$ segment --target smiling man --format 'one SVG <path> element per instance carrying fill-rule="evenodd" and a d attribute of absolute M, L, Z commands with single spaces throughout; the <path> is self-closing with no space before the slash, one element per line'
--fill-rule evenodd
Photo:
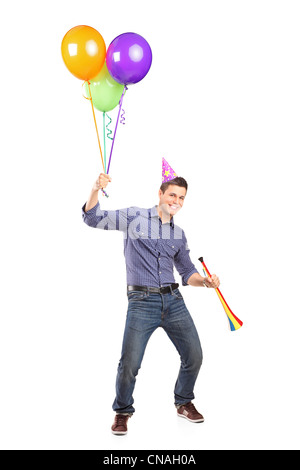
<path fill-rule="evenodd" d="M 180 275 L 184 286 L 189 285 L 203 287 L 218 288 L 220 283 L 216 274 L 209 278 L 203 278 L 198 272 L 190 258 L 185 234 L 174 222 L 174 217 L 184 204 L 188 186 L 184 178 L 178 177 L 163 181 L 158 194 L 159 204 L 149 209 L 133 207 L 115 211 L 106 211 L 99 208 L 98 191 L 105 188 L 111 180 L 110 175 L 101 174 L 95 183 L 88 201 L 83 207 L 83 220 L 88 226 L 108 230 L 118 230 L 123 232 L 127 279 L 128 308 L 121 355 L 116 380 L 116 396 L 112 407 L 116 413 L 114 422 L 111 429 L 114 434 L 123 435 L 127 433 L 127 421 L 135 413 L 133 394 L 137 375 L 141 365 L 147 344 L 153 332 L 159 327 L 163 328 L 180 355 L 181 364 L 174 391 L 174 400 L 178 415 L 194 423 L 204 422 L 204 418 L 196 409 L 193 403 L 195 383 L 202 363 L 202 349 L 196 328 L 175 281 L 173 271 L 174 265 Z"/>

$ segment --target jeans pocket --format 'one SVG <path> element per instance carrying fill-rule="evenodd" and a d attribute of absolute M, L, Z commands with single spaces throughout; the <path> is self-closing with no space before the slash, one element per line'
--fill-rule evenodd
<path fill-rule="evenodd" d="M 130 301 L 138 301 L 143 300 L 149 296 L 149 294 L 148 292 L 140 291 L 132 291 L 127 293 L 128 299 Z"/>
<path fill-rule="evenodd" d="M 183 297 L 179 290 L 180 289 L 176 289 L 172 291 L 172 295 L 178 299 L 179 300 L 183 300 Z"/>

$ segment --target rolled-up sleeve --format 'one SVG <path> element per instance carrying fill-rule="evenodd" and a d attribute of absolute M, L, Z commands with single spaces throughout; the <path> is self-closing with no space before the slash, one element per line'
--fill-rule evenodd
<path fill-rule="evenodd" d="M 82 208 L 82 216 L 83 220 L 88 226 L 100 229 L 107 230 L 117 230 L 121 231 L 126 232 L 128 225 L 128 209 L 114 210 L 101 210 L 99 202 L 93 208 L 88 211 L 85 211 L 86 203 Z"/>
<path fill-rule="evenodd" d="M 190 251 L 188 247 L 187 241 L 184 232 L 182 238 L 183 244 L 179 251 L 174 258 L 174 263 L 176 268 L 182 279 L 182 286 L 188 286 L 188 280 L 193 273 L 199 273 L 195 266 L 192 262 L 190 258 Z"/>

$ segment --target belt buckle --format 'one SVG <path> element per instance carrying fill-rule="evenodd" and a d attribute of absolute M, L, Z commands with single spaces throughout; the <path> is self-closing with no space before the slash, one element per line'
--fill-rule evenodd
<path fill-rule="evenodd" d="M 168 293 L 172 293 L 172 286 L 169 285 L 169 286 L 162 287 L 161 289 L 161 293 L 164 294 Z"/>

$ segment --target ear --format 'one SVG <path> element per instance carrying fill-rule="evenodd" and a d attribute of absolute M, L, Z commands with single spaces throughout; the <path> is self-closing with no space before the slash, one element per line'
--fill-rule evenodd
<path fill-rule="evenodd" d="M 159 199 L 160 199 L 163 193 L 161 189 L 159 189 L 159 194 L 158 192 Z"/>

